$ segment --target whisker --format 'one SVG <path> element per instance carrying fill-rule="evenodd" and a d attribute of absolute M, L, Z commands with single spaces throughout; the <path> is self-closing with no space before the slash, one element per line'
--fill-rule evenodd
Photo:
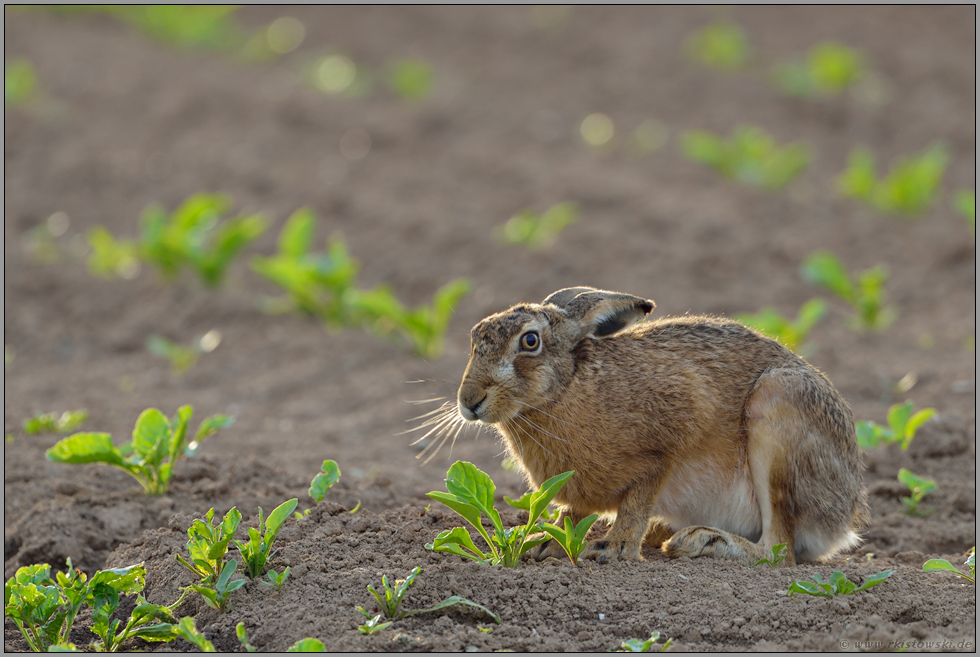
<path fill-rule="evenodd" d="M 450 414 L 455 414 L 456 410 L 456 404 L 447 402 L 438 408 L 434 410 L 418 416 L 406 420 L 406 422 L 410 422 L 436 415 L 449 413 Z M 427 420 L 426 423 L 433 421 L 431 420 Z"/>
<path fill-rule="evenodd" d="M 422 436 L 411 443 L 411 445 L 415 445 L 423 441 L 431 435 L 435 434 L 439 435 L 445 430 L 449 428 L 458 420 L 463 420 L 456 415 L 455 417 L 445 417 Z M 401 433 L 407 433 L 414 430 L 410 430 Z"/>

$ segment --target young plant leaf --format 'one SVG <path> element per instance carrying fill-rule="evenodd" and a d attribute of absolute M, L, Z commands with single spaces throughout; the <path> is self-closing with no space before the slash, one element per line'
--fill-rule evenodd
<path fill-rule="evenodd" d="M 469 533 L 461 526 L 438 533 L 432 544 L 425 545 L 426 549 L 451 553 L 482 563 L 490 563 L 494 560 L 495 554 L 487 555 L 475 546 Z M 488 541 L 492 549 L 493 544 Z"/>
<path fill-rule="evenodd" d="M 503 526 L 498 513 L 494 507 L 495 485 L 490 477 L 470 462 L 457 461 L 447 472 L 446 485 L 450 494 L 454 495 L 459 499 L 472 505 L 492 521 L 496 529 L 503 531 Z"/>
<path fill-rule="evenodd" d="M 77 433 L 61 441 L 45 452 L 48 460 L 59 463 L 78 464 L 102 462 L 111 465 L 124 468 L 125 462 L 118 449 L 114 447 L 111 441 L 111 435 L 106 433 Z"/>
<path fill-rule="evenodd" d="M 318 504 L 322 501 L 327 491 L 340 479 L 341 473 L 338 464 L 332 460 L 325 460 L 322 464 L 320 473 L 315 476 L 311 483 L 309 490 L 310 497 Z"/>
<path fill-rule="evenodd" d="M 190 617 L 186 617 L 181 619 L 173 631 L 176 635 L 181 637 L 195 645 L 201 652 L 216 652 L 213 644 L 208 640 L 196 628 L 194 619 Z"/>
<path fill-rule="evenodd" d="M 287 652 L 327 652 L 324 643 L 318 639 L 307 637 L 296 642 L 291 647 L 287 649 Z M 386 623 L 375 631 L 379 631 L 391 623 Z"/>

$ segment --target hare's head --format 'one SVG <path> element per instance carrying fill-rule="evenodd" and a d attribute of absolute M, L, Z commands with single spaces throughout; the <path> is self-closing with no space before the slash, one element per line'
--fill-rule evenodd
<path fill-rule="evenodd" d="M 494 424 L 508 421 L 525 409 L 539 408 L 556 400 L 572 378 L 576 365 L 576 348 L 585 340 L 600 340 L 612 336 L 639 320 L 655 307 L 653 301 L 633 296 L 583 287 L 563 289 L 551 295 L 540 304 L 520 304 L 483 320 L 471 330 L 471 357 L 458 392 L 458 413 L 467 420 Z"/>

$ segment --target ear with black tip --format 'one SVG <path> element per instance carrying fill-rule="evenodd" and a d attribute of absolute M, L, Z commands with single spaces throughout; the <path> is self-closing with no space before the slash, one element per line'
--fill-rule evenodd
<path fill-rule="evenodd" d="M 655 307 L 654 301 L 630 295 L 584 287 L 562 289 L 545 299 L 544 304 L 551 304 L 563 310 L 566 320 L 563 331 L 574 344 L 585 337 L 603 338 L 619 332 L 641 319 Z"/>

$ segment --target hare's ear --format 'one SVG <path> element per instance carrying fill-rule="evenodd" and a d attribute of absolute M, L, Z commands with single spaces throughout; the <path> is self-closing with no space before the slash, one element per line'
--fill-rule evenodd
<path fill-rule="evenodd" d="M 653 301 L 630 295 L 611 292 L 585 287 L 576 287 L 557 291 L 544 300 L 543 305 L 551 304 L 563 310 L 567 322 L 565 332 L 572 342 L 576 343 L 583 338 L 589 336 L 597 338 L 609 336 L 622 330 L 636 322 L 650 312 L 655 306 Z"/>

